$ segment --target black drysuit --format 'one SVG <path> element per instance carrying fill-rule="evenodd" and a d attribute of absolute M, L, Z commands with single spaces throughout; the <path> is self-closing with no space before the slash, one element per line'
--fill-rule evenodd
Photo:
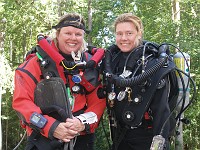
<path fill-rule="evenodd" d="M 164 130 L 162 135 L 165 139 L 167 144 L 170 130 L 170 123 L 168 120 L 164 126 L 163 125 L 170 113 L 170 109 L 168 104 L 170 88 L 170 82 L 168 74 L 162 73 L 164 71 L 158 71 L 150 77 L 144 82 L 140 84 L 130 86 L 131 90 L 130 98 L 127 93 L 123 100 L 118 100 L 118 96 L 121 91 L 125 91 L 127 87 L 122 87 L 111 84 L 113 82 L 108 80 L 107 87 L 107 94 L 113 92 L 116 94 L 116 98 L 114 100 L 114 107 L 110 106 L 108 101 L 108 108 L 111 112 L 111 118 L 115 118 L 117 123 L 117 127 L 111 128 L 113 136 L 113 150 L 149 150 L 152 142 L 153 136 L 158 135 L 159 136 L 162 126 Z M 142 49 L 138 49 L 137 51 L 132 53 L 131 56 L 127 53 L 120 52 L 120 50 L 116 50 L 112 55 L 111 64 L 112 73 L 118 76 L 124 72 L 124 66 L 126 66 L 126 70 L 129 70 L 133 73 L 127 78 L 131 78 L 141 61 L 140 60 L 142 53 Z M 147 120 L 145 119 L 144 114 L 139 125 L 134 126 L 134 119 L 140 117 L 140 114 L 136 114 L 141 110 L 145 110 L 148 115 L 149 119 Z M 154 55 L 149 58 L 146 64 L 150 64 L 147 68 L 157 63 L 157 59 Z M 148 107 L 140 105 L 146 101 L 149 101 Z M 134 76 L 141 74 L 141 69 L 137 70 Z M 141 101 L 138 103 L 134 103 L 134 99 L 138 99 Z M 138 111 L 133 112 L 137 107 Z"/>

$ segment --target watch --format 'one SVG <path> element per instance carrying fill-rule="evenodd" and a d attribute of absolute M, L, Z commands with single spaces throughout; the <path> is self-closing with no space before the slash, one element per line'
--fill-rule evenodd
<path fill-rule="evenodd" d="M 31 115 L 30 119 L 30 123 L 35 126 L 39 128 L 40 129 L 44 128 L 45 124 L 46 126 L 47 120 L 43 115 L 42 115 L 36 112 L 35 112 Z"/>

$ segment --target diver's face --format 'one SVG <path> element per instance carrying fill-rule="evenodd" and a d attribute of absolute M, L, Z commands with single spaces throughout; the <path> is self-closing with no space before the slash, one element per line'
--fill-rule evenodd
<path fill-rule="evenodd" d="M 57 36 L 58 46 L 61 51 L 66 54 L 71 54 L 72 51 L 76 52 L 80 49 L 83 44 L 84 40 L 84 30 L 70 26 L 66 26 L 68 27 L 63 27 L 61 28 L 59 33 L 57 33 Z"/>
<path fill-rule="evenodd" d="M 123 52 L 129 52 L 134 49 L 134 48 L 138 46 L 139 40 L 140 37 L 141 39 L 141 34 L 140 36 L 134 24 L 130 22 L 124 22 L 122 23 L 118 23 L 116 26 L 116 44 L 120 49 Z"/>

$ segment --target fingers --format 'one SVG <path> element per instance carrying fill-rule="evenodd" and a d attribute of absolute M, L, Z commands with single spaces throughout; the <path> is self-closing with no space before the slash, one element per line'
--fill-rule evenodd
<path fill-rule="evenodd" d="M 63 124 L 63 126 L 67 128 L 69 128 L 73 126 L 74 124 L 74 123 L 70 121 Z"/>
<path fill-rule="evenodd" d="M 74 119 L 68 118 L 67 117 L 66 122 L 74 124 L 72 123 L 74 123 Z M 73 118 L 74 118 L 74 117 L 73 116 Z"/>
<path fill-rule="evenodd" d="M 73 121 L 73 126 L 69 127 L 71 130 L 75 130 L 79 132 L 83 131 L 85 129 L 85 125 L 83 124 L 82 123 L 80 120 L 75 117 L 73 117 L 73 119 L 68 118 L 66 121 L 66 123 L 72 123 Z"/>
<path fill-rule="evenodd" d="M 70 139 L 62 139 L 63 142 L 70 142 Z"/>
<path fill-rule="evenodd" d="M 60 123 L 55 130 L 53 134 L 54 137 L 62 140 L 63 141 L 67 142 L 68 141 L 71 139 L 73 139 L 78 133 L 78 131 L 74 130 L 73 130 L 70 128 L 74 125 L 71 123 L 67 123 L 67 122 L 65 123 Z"/>
<path fill-rule="evenodd" d="M 78 134 L 78 131 L 73 130 L 71 129 L 67 129 L 67 131 L 68 135 L 75 136 Z"/>

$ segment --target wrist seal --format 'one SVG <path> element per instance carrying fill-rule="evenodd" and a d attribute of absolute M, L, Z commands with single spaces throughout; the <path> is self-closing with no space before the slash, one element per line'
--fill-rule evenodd
<path fill-rule="evenodd" d="M 78 116 L 75 117 L 78 118 L 82 123 L 83 124 L 92 124 L 98 121 L 97 115 L 93 112 L 87 112 L 83 114 L 81 114 Z"/>

